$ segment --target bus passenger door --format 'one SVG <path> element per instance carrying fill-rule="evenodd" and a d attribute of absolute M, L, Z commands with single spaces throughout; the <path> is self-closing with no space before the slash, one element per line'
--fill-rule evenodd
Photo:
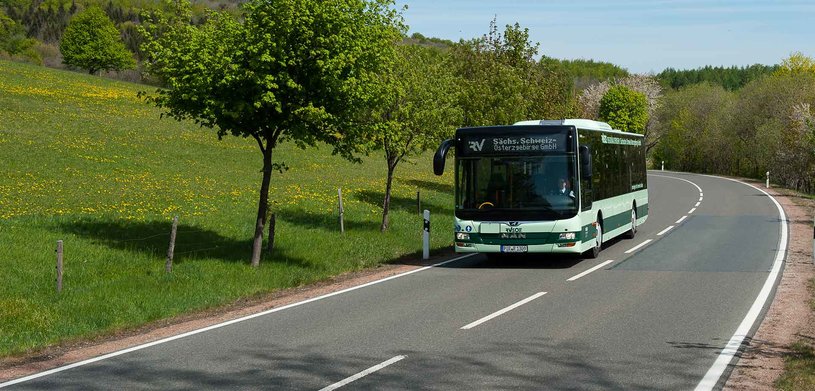
<path fill-rule="evenodd" d="M 588 146 L 580 146 L 578 156 L 580 172 L 580 189 L 581 211 L 586 211 L 592 208 L 593 193 L 592 182 L 592 165 L 591 152 Z"/>

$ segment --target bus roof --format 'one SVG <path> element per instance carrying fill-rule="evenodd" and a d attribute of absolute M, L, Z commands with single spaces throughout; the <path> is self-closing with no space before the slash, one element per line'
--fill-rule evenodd
<path fill-rule="evenodd" d="M 574 126 L 579 129 L 593 130 L 600 131 L 637 135 L 639 134 L 613 129 L 608 123 L 585 119 L 563 119 L 561 120 L 530 120 L 520 121 L 513 124 L 514 125 L 526 126 L 531 125 L 569 125 Z"/>

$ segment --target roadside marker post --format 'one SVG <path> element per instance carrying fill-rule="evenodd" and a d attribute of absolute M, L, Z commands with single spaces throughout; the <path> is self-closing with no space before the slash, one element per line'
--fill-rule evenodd
<path fill-rule="evenodd" d="M 770 188 L 770 171 L 767 171 L 766 174 L 766 188 Z"/>
<path fill-rule="evenodd" d="M 661 171 L 664 171 L 664 161 L 661 161 Z"/>
<path fill-rule="evenodd" d="M 430 210 L 424 210 L 423 215 L 424 219 L 423 228 L 423 259 L 425 260 L 429 259 L 430 234 Z"/>

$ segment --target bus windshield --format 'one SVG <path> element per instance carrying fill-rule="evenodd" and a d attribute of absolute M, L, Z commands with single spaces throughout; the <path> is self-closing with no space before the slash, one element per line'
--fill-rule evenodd
<path fill-rule="evenodd" d="M 459 218 L 489 220 L 547 220 L 567 218 L 577 214 L 578 191 L 575 178 L 575 154 L 556 153 L 547 155 L 502 157 L 503 156 L 464 158 L 458 160 L 456 184 L 456 214 Z"/>

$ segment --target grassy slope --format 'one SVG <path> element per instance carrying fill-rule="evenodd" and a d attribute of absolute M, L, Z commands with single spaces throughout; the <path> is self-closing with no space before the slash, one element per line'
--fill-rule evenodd
<path fill-rule="evenodd" d="M 279 219 L 276 252 L 256 270 L 248 266 L 260 175 L 260 154 L 252 140 L 229 137 L 219 142 L 213 131 L 159 117 L 161 112 L 141 102 L 135 94 L 146 87 L 0 60 L 0 306 L 0 357 L 23 352 L 71 339 L 96 335 L 282 288 L 305 284 L 347 271 L 368 267 L 420 250 L 420 218 L 415 211 L 415 190 L 422 190 L 424 206 L 434 214 L 433 248 L 451 245 L 451 176 L 433 177 L 429 155 L 397 169 L 390 233 L 378 233 L 385 173 L 383 160 L 376 154 L 358 166 L 331 155 L 328 147 L 303 151 L 286 144 L 276 149 L 276 159 L 292 167 L 287 173 L 273 175 L 270 199 Z M 180 216 L 175 268 L 171 276 L 163 273 L 171 216 Z M 65 290 L 55 294 L 54 248 L 57 239 L 65 240 Z M 347 234 L 337 233 L 336 188 L 343 187 Z"/>

